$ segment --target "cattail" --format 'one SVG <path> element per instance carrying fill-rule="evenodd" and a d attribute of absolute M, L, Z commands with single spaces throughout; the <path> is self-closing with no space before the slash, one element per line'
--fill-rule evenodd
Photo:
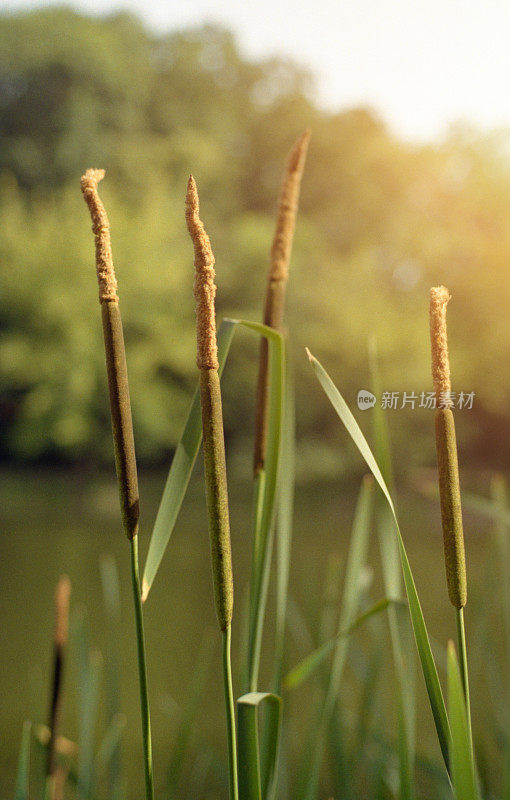
<path fill-rule="evenodd" d="M 452 409 L 450 372 L 447 339 L 446 316 L 446 306 L 450 298 L 448 290 L 441 286 L 430 289 L 430 326 L 432 361 L 432 371 L 436 401 L 435 425 L 441 511 L 448 592 L 450 600 L 455 607 L 461 609 L 467 602 L 467 587 L 462 516 L 455 427 Z"/>
<path fill-rule="evenodd" d="M 311 131 L 307 129 L 295 143 L 289 155 L 282 187 L 278 208 L 276 228 L 272 246 L 264 313 L 264 324 L 278 330 L 282 329 L 285 298 L 291 252 L 297 213 L 301 183 Z M 254 457 L 254 470 L 255 476 L 264 467 L 267 445 L 268 405 L 268 341 L 262 336 L 260 347 L 259 370 L 257 392 Z"/>
<path fill-rule="evenodd" d="M 48 726 L 49 732 L 47 747 L 46 773 L 48 777 L 54 777 L 56 770 L 56 748 L 63 679 L 65 649 L 68 637 L 69 605 L 71 586 L 68 576 L 62 575 L 58 581 L 55 592 L 55 613 L 53 675 L 51 689 L 50 705 Z"/>
<path fill-rule="evenodd" d="M 111 247 L 109 221 L 104 207 L 97 191 L 97 184 L 106 175 L 104 170 L 88 169 L 81 179 L 81 188 L 92 218 L 92 228 L 95 238 L 96 264 L 102 319 L 108 381 L 116 466 L 119 488 L 122 519 L 125 531 L 129 539 L 133 539 L 138 532 L 139 512 L 139 495 L 126 359 L 123 333 Z"/>
<path fill-rule="evenodd" d="M 214 265 L 214 259 L 209 238 L 199 217 L 199 202 L 196 184 L 191 175 L 187 186 L 186 208 L 186 222 L 194 246 L 196 318 L 197 328 L 197 365 L 200 371 L 200 381 L 206 489 L 216 610 L 221 630 L 225 631 L 230 627 L 233 608 L 233 586 L 226 467 L 220 384 L 218 366 L 214 299 L 216 293 Z"/>

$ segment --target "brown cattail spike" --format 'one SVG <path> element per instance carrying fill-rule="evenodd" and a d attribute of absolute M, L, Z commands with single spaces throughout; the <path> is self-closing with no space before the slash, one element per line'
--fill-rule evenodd
<path fill-rule="evenodd" d="M 454 418 L 451 408 L 438 408 L 435 413 L 436 449 L 437 453 L 440 499 L 444 549 L 448 594 L 452 605 L 457 608 L 465 607 L 467 600 L 467 584 L 462 514 L 458 464 Z"/>
<path fill-rule="evenodd" d="M 311 133 L 308 128 L 295 143 L 288 157 L 278 208 L 276 226 L 271 252 L 263 320 L 265 324 L 279 331 L 282 330 L 287 280 L 302 177 Z M 260 344 L 259 370 L 257 388 L 254 453 L 254 472 L 255 476 L 264 468 L 267 446 L 268 407 L 269 403 L 268 392 L 268 341 L 263 337 Z"/>
<path fill-rule="evenodd" d="M 55 644 L 61 647 L 65 647 L 68 637 L 69 606 L 71 587 L 69 578 L 64 574 L 58 581 L 55 593 L 55 634 L 54 636 Z"/>
<path fill-rule="evenodd" d="M 197 365 L 199 369 L 218 369 L 215 315 L 215 308 L 214 304 L 216 292 L 214 267 L 215 261 L 209 238 L 199 217 L 199 200 L 195 179 L 191 175 L 188 182 L 186 201 L 186 219 L 188 230 L 193 242 L 195 258 L 195 273 L 194 294 L 196 301 L 197 339 Z"/>
<path fill-rule="evenodd" d="M 122 322 L 116 289 L 117 284 L 114 273 L 108 219 L 106 212 L 97 192 L 97 184 L 104 176 L 104 170 L 88 169 L 81 179 L 81 189 L 90 211 L 93 224 L 92 229 L 95 235 L 96 267 L 98 277 L 109 392 L 116 467 L 123 524 L 127 537 L 131 540 L 138 534 L 139 510 L 139 494 L 128 379 Z"/>
<path fill-rule="evenodd" d="M 196 301 L 197 339 L 197 364 L 200 371 L 200 387 L 206 491 L 216 612 L 221 631 L 230 629 L 233 611 L 233 586 L 230 533 L 226 465 L 220 383 L 218 368 L 214 299 L 216 292 L 214 281 L 214 259 L 209 238 L 199 217 L 199 201 L 195 180 L 190 176 L 187 189 L 186 204 L 186 223 L 193 242 L 195 257 L 195 276 L 194 293 Z"/>
<path fill-rule="evenodd" d="M 49 721 L 49 736 L 47 745 L 46 770 L 47 777 L 54 778 L 56 771 L 56 749 L 62 692 L 62 683 L 64 668 L 65 647 L 67 643 L 68 635 L 69 605 L 71 586 L 68 576 L 62 575 L 58 581 L 55 593 L 55 619 L 53 661 L 53 672 L 50 696 Z"/>
<path fill-rule="evenodd" d="M 451 407 L 452 403 L 450 397 L 451 391 L 450 370 L 448 352 L 446 317 L 446 307 L 450 297 L 448 290 L 443 286 L 430 288 L 430 328 L 432 363 L 432 373 L 437 407 Z"/>
<path fill-rule="evenodd" d="M 117 284 L 114 271 L 110 237 L 110 230 L 108 216 L 98 193 L 97 184 L 105 177 L 105 170 L 99 169 L 88 169 L 81 179 L 81 189 L 90 211 L 92 220 L 92 229 L 95 237 L 96 257 L 96 265 L 99 288 L 99 299 L 101 303 L 108 301 L 118 301 L 117 291 Z"/>
<path fill-rule="evenodd" d="M 450 601 L 458 610 L 467 603 L 467 586 L 462 516 L 455 425 L 452 409 L 450 371 L 447 340 L 446 307 L 451 296 L 444 285 L 430 289 L 430 327 L 432 362 L 432 372 L 436 397 L 435 427 L 440 499 L 447 584 Z"/>
<path fill-rule="evenodd" d="M 279 202 L 276 229 L 271 252 L 271 266 L 268 280 L 286 280 L 288 276 L 288 270 L 299 198 L 300 188 L 311 132 L 308 128 L 296 142 L 289 155 Z"/>

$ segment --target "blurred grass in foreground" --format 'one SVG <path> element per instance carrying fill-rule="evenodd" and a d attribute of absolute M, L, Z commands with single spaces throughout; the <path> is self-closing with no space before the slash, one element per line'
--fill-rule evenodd
<path fill-rule="evenodd" d="M 0 501 L 3 534 L 0 578 L 3 588 L 0 605 L 4 634 L 3 662 L 4 690 L 0 699 L 1 736 L 3 741 L 0 790 L 5 797 L 12 792 L 18 748 L 18 733 L 24 718 L 45 719 L 50 666 L 53 590 L 58 575 L 65 570 L 73 582 L 73 608 L 85 604 L 93 643 L 106 652 L 107 627 L 103 609 L 99 559 L 104 552 L 114 553 L 120 573 L 123 614 L 117 636 L 121 655 L 121 710 L 129 718 L 124 735 L 124 755 L 130 799 L 139 796 L 142 787 L 138 748 L 138 693 L 129 592 L 129 577 L 123 557 L 125 543 L 118 534 L 117 486 L 111 476 L 81 470 L 1 470 Z M 197 468 L 158 579 L 147 602 L 146 615 L 155 746 L 156 786 L 164 783 L 170 741 L 176 732 L 179 715 L 204 635 L 216 625 L 210 598 L 211 581 L 201 473 Z M 287 664 L 293 667 L 319 640 L 319 609 L 323 606 L 324 580 L 331 554 L 339 554 L 342 573 L 359 482 L 298 484 L 293 555 L 291 566 L 291 604 Z M 490 521 L 466 511 L 466 541 L 471 598 L 466 621 L 471 627 L 471 674 L 475 736 L 483 741 L 482 754 L 497 780 L 499 772 L 490 706 L 504 700 L 503 689 L 494 686 L 482 659 L 486 640 L 502 649 L 499 618 L 486 601 L 487 580 L 492 584 L 495 567 L 489 546 Z M 398 494 L 401 525 L 430 632 L 444 645 L 452 623 L 444 581 L 439 507 L 407 489 Z M 249 511 L 251 495 L 248 457 L 245 481 L 240 481 L 238 468 L 230 476 L 233 553 L 240 606 L 249 575 Z M 288 697 L 287 720 L 291 734 L 290 764 L 299 755 L 317 687 L 311 680 Z M 371 646 L 366 632 L 359 631 L 353 641 L 342 693 L 348 708 L 354 711 L 361 692 L 360 658 Z M 144 553 L 165 477 L 156 472 L 141 476 L 141 548 Z M 222 740 L 221 690 L 212 686 L 201 719 L 204 735 L 213 747 L 213 756 L 221 760 L 222 750 L 213 743 Z M 440 757 L 421 681 L 418 681 L 418 752 L 430 756 L 440 769 Z M 394 693 L 391 659 L 383 663 L 377 716 L 384 713 L 386 735 L 394 737 Z M 74 673 L 68 670 L 62 729 L 71 739 L 77 732 L 76 709 L 71 702 Z M 270 675 L 271 624 L 262 654 L 261 683 Z M 221 795 L 222 775 L 211 780 L 211 798 Z M 375 597 L 382 596 L 382 578 L 376 570 L 373 591 Z M 368 562 L 377 563 L 376 540 L 371 541 Z M 219 647 L 214 650 L 212 670 L 219 668 Z M 425 770 L 418 768 L 420 783 L 426 785 Z M 270 593 L 270 620 L 275 597 Z M 239 662 L 234 648 L 234 673 Z M 235 630 L 236 642 L 240 641 L 240 629 Z M 385 626 L 382 619 L 371 624 Z"/>

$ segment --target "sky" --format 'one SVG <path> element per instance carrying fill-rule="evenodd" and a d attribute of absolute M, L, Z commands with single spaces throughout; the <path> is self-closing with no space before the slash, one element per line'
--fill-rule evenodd
<path fill-rule="evenodd" d="M 316 101 L 332 111 L 361 104 L 373 107 L 399 136 L 410 140 L 425 141 L 439 138 L 457 121 L 467 122 L 479 129 L 510 128 L 510 0 L 324 0 L 306 3 L 301 0 L 160 0 L 74 0 L 68 4 L 91 13 L 105 13 L 121 8 L 136 11 L 150 27 L 158 31 L 208 22 L 220 22 L 236 32 L 242 50 L 246 55 L 257 58 L 277 54 L 288 56 L 311 69 L 318 79 Z M 7 10 L 44 6 L 49 3 L 36 0 L 3 0 L 1 7 Z"/>

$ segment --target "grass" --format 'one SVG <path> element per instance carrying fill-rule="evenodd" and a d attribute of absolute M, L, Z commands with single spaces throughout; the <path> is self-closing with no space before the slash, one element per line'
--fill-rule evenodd
<path fill-rule="evenodd" d="M 116 485 L 111 475 L 61 469 L 5 471 L 0 472 L 1 525 L 14 534 L 4 545 L 0 579 L 11 599 L 1 605 L 5 636 L 4 657 L 4 695 L 0 699 L 0 734 L 5 744 L 1 755 L 0 788 L 3 797 L 12 795 L 22 714 L 45 720 L 47 709 L 47 684 L 51 670 L 50 649 L 53 585 L 65 565 L 73 582 L 73 613 L 86 602 L 93 631 L 91 638 L 104 654 L 103 698 L 107 699 L 109 668 L 116 655 L 122 668 L 119 705 L 127 720 L 121 739 L 124 798 L 134 800 L 144 792 L 139 749 L 138 694 L 129 577 L 125 562 L 125 542 L 118 536 L 115 511 Z M 181 764 L 180 782 L 187 786 L 194 771 L 193 785 L 211 785 L 211 797 L 225 797 L 228 788 L 222 777 L 222 688 L 210 679 L 222 667 L 213 609 L 201 467 L 199 463 L 192 477 L 173 538 L 148 599 L 145 616 L 152 704 L 156 795 L 165 797 L 165 783 L 195 680 L 194 671 L 200 663 L 206 674 L 200 681 L 202 689 Z M 319 631 L 319 617 L 324 606 L 322 589 L 328 569 L 328 554 L 335 554 L 335 566 L 340 584 L 348 548 L 348 525 L 352 520 L 359 484 L 351 477 L 339 491 L 336 482 L 308 483 L 299 478 L 296 488 L 292 559 L 290 573 L 291 598 L 286 641 L 286 675 L 332 634 Z M 489 575 L 501 566 L 489 518 L 466 511 L 467 547 L 471 597 L 466 616 L 471 633 L 471 670 L 475 739 L 480 738 L 481 718 L 488 738 L 488 759 L 496 782 L 503 753 L 492 732 L 497 729 L 494 714 L 504 711 L 501 677 L 506 670 L 496 603 L 488 608 L 483 601 Z M 388 746 L 384 759 L 389 771 L 395 769 L 397 720 L 394 699 L 395 685 L 385 613 L 353 632 L 341 692 L 348 735 L 354 742 L 362 718 L 367 726 L 358 774 L 361 779 L 383 748 L 372 740 L 376 717 L 384 716 Z M 428 626 L 442 653 L 455 630 L 446 591 L 441 592 L 443 564 L 438 505 L 416 494 L 404 480 L 399 480 L 399 515 L 410 562 L 418 566 L 415 573 Z M 291 768 L 299 764 L 308 718 L 322 688 L 321 673 L 317 671 L 291 693 L 284 688 L 284 739 Z M 251 487 L 249 477 L 250 449 L 244 451 L 246 471 L 231 478 L 229 483 L 234 561 L 240 596 L 250 577 L 250 555 L 246 548 Z M 417 762 L 415 776 L 418 797 L 430 797 L 440 779 L 439 752 L 421 679 L 416 685 Z M 112 638 L 109 619 L 104 610 L 98 556 L 109 549 L 119 567 L 121 620 Z M 154 520 L 166 475 L 144 470 L 139 477 L 144 517 L 149 527 Z M 74 655 L 71 649 L 62 712 L 62 732 L 75 739 L 77 711 L 74 695 Z M 373 573 L 370 593 L 376 602 L 385 592 L 374 534 L 367 554 Z M 484 637 L 497 656 L 494 698 L 488 697 L 487 675 L 479 654 Z M 273 671 L 272 635 L 270 630 L 261 653 L 261 680 L 268 685 Z M 241 654 L 241 622 L 239 618 L 233 629 L 234 681 Z M 27 641 L 41 657 L 38 670 L 26 660 Z M 22 585 L 26 582 L 39 586 L 38 594 L 23 599 Z M 273 619 L 276 597 L 274 585 L 269 591 L 268 614 Z M 211 656 L 201 647 L 204 631 L 213 640 Z M 332 760 L 327 753 L 322 784 L 327 787 Z M 381 656 L 379 667 L 366 660 L 375 647 Z M 107 721 L 102 715 L 96 734 L 97 748 Z M 29 510 L 26 506 L 25 486 L 34 486 Z M 373 711 L 362 712 L 364 690 L 371 696 L 365 703 Z M 465 476 L 465 483 L 474 486 L 475 475 Z M 141 537 L 142 560 L 148 550 Z M 322 531 L 319 547 L 316 530 Z M 440 665 L 441 680 L 447 676 Z"/>
<path fill-rule="evenodd" d="M 445 442 L 438 436 L 439 480 L 449 595 L 455 608 L 458 654 L 451 640 L 445 650 L 429 632 L 394 501 L 390 447 L 383 416 L 374 416 L 374 452 L 336 385 L 318 360 L 308 353 L 313 373 L 371 474 L 363 478 L 356 507 L 341 584 L 330 571 L 327 586 L 331 606 L 327 615 L 315 604 L 314 612 L 320 616 L 319 636 L 308 630 L 307 609 L 294 600 L 290 580 L 294 493 L 294 391 L 281 322 L 284 292 L 280 292 L 279 325 L 227 319 L 220 328 L 217 348 L 214 302 L 214 256 L 198 212 L 198 197 L 193 179 L 189 179 L 186 217 L 194 245 L 199 383 L 169 474 L 140 581 L 138 547 L 138 483 L 122 330 L 106 213 L 96 193 L 101 172 L 87 172 L 82 184 L 93 220 L 121 517 L 129 543 L 142 729 L 140 746 L 147 800 L 155 797 L 148 676 L 152 645 L 147 649 L 144 634 L 145 601 L 154 602 L 156 580 L 187 490 L 202 439 L 214 605 L 221 634 L 221 667 L 205 676 L 198 664 L 173 748 L 168 747 L 166 793 L 170 800 L 205 792 L 211 797 L 230 795 L 231 800 L 273 800 L 277 797 L 315 800 L 326 791 L 346 800 L 358 798 L 412 800 L 424 792 L 416 774 L 426 774 L 435 796 L 471 800 L 495 796 L 489 768 L 475 758 L 467 664 L 468 658 L 464 620 L 465 574 L 450 555 L 460 553 L 461 519 L 454 433 Z M 71 641 L 78 714 L 76 741 L 64 739 L 57 730 L 36 734 L 28 722 L 23 729 L 15 797 L 90 800 L 122 796 L 126 790 L 122 772 L 119 661 L 112 639 L 120 618 L 116 570 L 111 561 L 102 562 L 103 589 L 110 630 L 106 666 L 108 702 L 106 715 L 101 708 L 102 657 L 91 643 L 85 610 L 74 612 Z M 233 576 L 220 378 L 236 330 L 253 332 L 262 339 L 258 395 L 262 401 L 263 432 L 257 428 L 251 516 L 252 541 L 243 544 L 252 554 L 246 597 L 246 646 L 235 651 L 242 666 L 243 688 L 237 687 L 232 666 L 232 633 L 235 616 Z M 428 760 L 416 745 L 413 726 L 420 699 L 412 684 L 411 627 L 443 764 Z M 494 542 L 508 575 L 508 561 L 505 482 L 495 482 L 492 499 L 485 502 L 495 526 Z M 306 686 L 309 690 L 309 714 L 302 733 L 300 764 L 291 761 L 293 732 L 286 709 Z M 207 740 L 204 722 L 208 696 L 219 682 L 223 685 L 226 729 L 221 738 Z M 375 596 L 369 568 L 371 533 L 379 529 L 384 595 Z M 502 755 L 502 787 L 509 785 L 510 735 L 505 717 L 497 729 Z M 383 664 L 389 658 L 393 667 L 383 672 L 396 701 L 391 710 L 382 695 Z M 163 637 L 179 616 L 174 609 L 151 634 Z M 345 690 L 349 671 L 355 674 L 358 686 L 352 703 Z M 299 659 L 289 664 L 290 631 L 301 651 Z M 260 666 L 264 643 L 269 649 L 270 670 L 261 677 Z M 268 612 L 269 589 L 275 583 L 275 620 Z M 494 666 L 493 686 L 505 672 L 504 662 Z M 384 616 L 388 616 L 390 643 L 380 633 Z M 294 218 L 282 271 L 287 274 Z M 305 571 L 308 586 L 315 578 L 309 562 Z M 443 352 L 441 356 L 441 379 L 447 382 Z M 377 383 L 377 359 L 372 357 L 373 380 Z M 180 585 L 187 583 L 181 566 Z"/>

